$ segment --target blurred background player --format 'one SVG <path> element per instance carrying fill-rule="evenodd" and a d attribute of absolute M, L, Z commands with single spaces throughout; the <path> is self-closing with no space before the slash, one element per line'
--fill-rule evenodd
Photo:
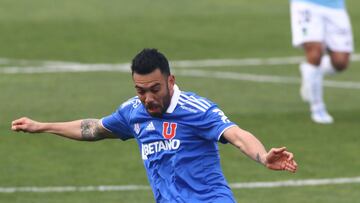
<path fill-rule="evenodd" d="M 353 39 L 351 26 L 349 17 L 346 10 L 344 0 L 291 0 L 291 15 L 292 37 L 293 46 L 303 48 L 306 56 L 306 61 L 300 64 L 300 70 L 302 78 L 302 83 L 300 91 L 302 99 L 310 104 L 311 117 L 314 122 L 324 124 L 329 124 L 334 122 L 333 117 L 327 112 L 325 104 L 323 100 L 323 79 L 324 75 L 330 75 L 335 74 L 346 69 L 349 63 L 350 54 L 353 52 Z"/>

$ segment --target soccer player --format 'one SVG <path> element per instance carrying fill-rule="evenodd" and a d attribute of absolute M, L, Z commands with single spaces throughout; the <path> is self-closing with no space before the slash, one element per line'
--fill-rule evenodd
<path fill-rule="evenodd" d="M 300 95 L 305 102 L 309 102 L 310 106 L 312 120 L 317 123 L 324 124 L 329 124 L 333 123 L 334 119 L 327 111 L 323 99 L 323 79 L 324 75 L 333 75 L 346 69 L 348 65 L 351 52 L 353 52 L 353 39 L 351 25 L 345 6 L 345 0 L 291 0 L 291 14 L 292 36 L 292 42 L 294 47 L 302 47 L 305 53 L 306 61 L 300 64 L 300 70 L 302 78 L 302 83 L 300 91 Z"/>
<path fill-rule="evenodd" d="M 155 49 L 144 49 L 133 58 L 131 67 L 133 80 L 137 95 L 125 102 L 113 113 L 101 119 L 87 119 L 64 122 L 47 123 L 35 121 L 25 117 L 12 122 L 12 130 L 34 133 L 51 133 L 77 140 L 94 141 L 110 138 L 117 138 L 124 140 L 135 138 L 138 144 L 147 174 L 156 202 L 179 202 L 190 203 L 202 202 L 225 203 L 235 202 L 233 195 L 226 181 L 220 166 L 220 160 L 217 142 L 230 143 L 236 147 L 249 157 L 270 169 L 294 172 L 298 169 L 292 153 L 284 147 L 274 148 L 267 152 L 258 139 L 229 120 L 216 104 L 191 92 L 182 92 L 175 83 L 175 77 L 171 74 L 167 58 Z"/>

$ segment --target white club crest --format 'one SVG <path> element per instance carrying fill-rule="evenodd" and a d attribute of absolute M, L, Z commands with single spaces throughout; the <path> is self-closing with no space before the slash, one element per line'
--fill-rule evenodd
<path fill-rule="evenodd" d="M 136 134 L 139 134 L 140 130 L 140 126 L 139 123 L 135 123 L 134 126 L 134 130 Z"/>

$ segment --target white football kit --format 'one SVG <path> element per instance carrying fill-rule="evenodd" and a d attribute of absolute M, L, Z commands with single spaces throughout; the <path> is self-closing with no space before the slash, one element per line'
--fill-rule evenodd
<path fill-rule="evenodd" d="M 345 4 L 343 0 L 334 1 L 324 0 L 291 0 L 291 14 L 292 40 L 293 46 L 298 47 L 307 42 L 319 42 L 324 43 L 328 49 L 332 51 L 352 53 L 354 49 L 351 23 L 344 4 Z"/>

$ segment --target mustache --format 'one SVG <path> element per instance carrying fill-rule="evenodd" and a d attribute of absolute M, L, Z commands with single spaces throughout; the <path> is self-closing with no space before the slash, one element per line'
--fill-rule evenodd
<path fill-rule="evenodd" d="M 151 102 L 152 103 L 145 104 L 145 107 L 149 109 L 150 108 L 155 108 L 153 107 L 157 108 L 155 107 L 161 107 L 161 105 L 157 103 Z"/>

